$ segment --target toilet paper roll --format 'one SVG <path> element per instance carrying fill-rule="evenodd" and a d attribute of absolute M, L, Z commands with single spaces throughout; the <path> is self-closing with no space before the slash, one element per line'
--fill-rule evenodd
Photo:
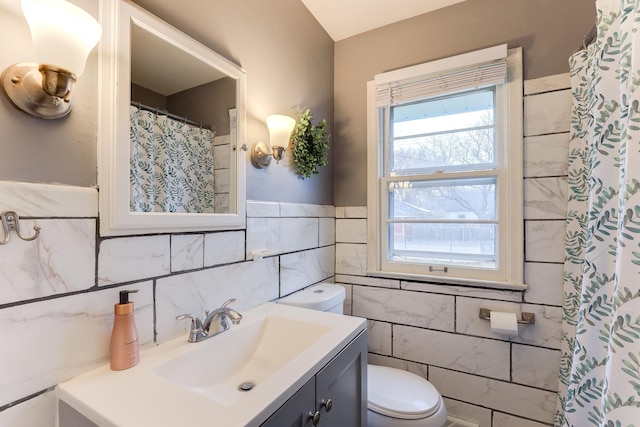
<path fill-rule="evenodd" d="M 518 327 L 517 318 L 515 313 L 503 312 L 491 311 L 490 319 L 491 329 L 492 333 L 509 336 L 518 336 Z"/>

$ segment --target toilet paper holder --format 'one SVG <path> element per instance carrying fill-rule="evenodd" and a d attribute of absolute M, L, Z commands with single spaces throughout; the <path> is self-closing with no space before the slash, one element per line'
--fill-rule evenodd
<path fill-rule="evenodd" d="M 522 324 L 535 324 L 535 313 L 522 312 L 517 320 L 517 323 Z M 485 320 L 491 320 L 491 309 L 484 308 L 480 308 L 479 313 L 479 318 Z"/>

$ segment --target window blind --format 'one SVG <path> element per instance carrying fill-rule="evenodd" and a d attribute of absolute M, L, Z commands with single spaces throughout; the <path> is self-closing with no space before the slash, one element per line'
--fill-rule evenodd
<path fill-rule="evenodd" d="M 506 44 L 472 53 L 414 66 L 401 71 L 393 71 L 376 76 L 376 103 L 378 107 L 401 104 L 426 98 L 505 83 L 507 74 Z"/>
<path fill-rule="evenodd" d="M 470 90 L 504 83 L 506 79 L 506 58 L 478 65 L 473 67 L 442 74 L 424 76 L 418 78 L 389 83 L 377 86 L 376 105 L 379 107 L 383 106 L 404 104 L 413 101 L 437 96 L 443 94 L 449 94 L 465 90 Z"/>

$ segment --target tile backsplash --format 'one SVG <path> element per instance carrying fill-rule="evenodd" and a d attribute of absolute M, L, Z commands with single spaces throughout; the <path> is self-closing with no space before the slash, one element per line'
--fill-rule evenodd
<path fill-rule="evenodd" d="M 23 427 L 54 427 L 56 418 L 55 385 L 108 362 L 108 348 L 113 318 L 113 308 L 121 289 L 139 289 L 134 296 L 136 323 L 142 348 L 148 347 L 187 333 L 188 323 L 175 321 L 175 316 L 184 313 L 201 314 L 220 305 L 227 299 L 237 298 L 233 306 L 241 311 L 278 298 L 301 288 L 333 277 L 335 266 L 335 210 L 333 206 L 308 205 L 251 201 L 247 203 L 247 229 L 241 231 L 163 234 L 155 235 L 100 238 L 97 234 L 97 190 L 62 186 L 0 182 L 1 210 L 16 210 L 21 217 L 21 228 L 25 234 L 36 224 L 42 228 L 40 237 L 32 242 L 21 241 L 13 232 L 9 244 L 0 247 L 0 341 L 3 351 L 0 367 L 0 426 Z M 250 252 L 256 249 L 270 249 L 270 255 L 254 261 Z"/>

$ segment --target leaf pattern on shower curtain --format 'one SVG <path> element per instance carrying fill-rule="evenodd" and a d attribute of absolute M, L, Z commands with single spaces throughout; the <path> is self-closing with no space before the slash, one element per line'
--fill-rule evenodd
<path fill-rule="evenodd" d="M 131 106 L 130 113 L 131 124 L 130 129 L 130 210 L 136 212 L 163 212 L 214 213 L 214 205 L 213 132 L 178 121 L 165 116 Z"/>
<path fill-rule="evenodd" d="M 596 0 L 598 37 L 594 43 L 570 58 L 573 103 L 568 182 L 569 187 L 564 274 L 564 295 L 559 397 L 555 425 L 576 427 L 595 426 L 640 426 L 640 91 L 640 40 L 636 28 L 640 22 L 640 2 L 624 0 Z"/>

